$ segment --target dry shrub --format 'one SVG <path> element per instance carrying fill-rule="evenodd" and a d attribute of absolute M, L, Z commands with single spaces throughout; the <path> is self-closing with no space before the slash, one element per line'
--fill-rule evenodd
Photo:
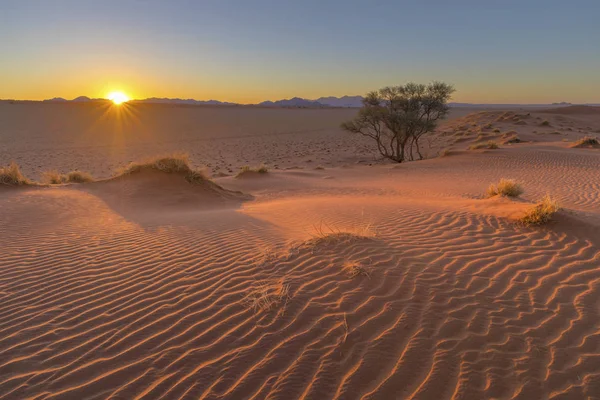
<path fill-rule="evenodd" d="M 576 141 L 571 147 L 575 148 L 584 147 L 596 147 L 600 146 L 600 142 L 597 138 L 593 137 L 590 137 L 586 136 Z"/>
<path fill-rule="evenodd" d="M 66 174 L 61 174 L 54 170 L 52 171 L 48 171 L 43 173 L 44 182 L 52 184 L 73 183 L 80 183 L 93 182 L 94 180 L 91 174 L 81 171 L 76 170 L 70 172 Z"/>
<path fill-rule="evenodd" d="M 357 262 L 351 261 L 353 262 L 346 262 L 343 266 L 343 271 L 347 274 L 352 278 L 359 276 L 365 276 L 370 278 L 371 274 L 370 270 L 365 266 Z"/>
<path fill-rule="evenodd" d="M 66 173 L 65 180 L 67 182 L 78 183 L 82 183 L 91 182 L 94 180 L 91 174 L 87 173 L 88 172 L 76 171 L 72 171 L 67 174 Z"/>
<path fill-rule="evenodd" d="M 352 242 L 357 240 L 366 239 L 371 239 L 376 236 L 376 233 L 370 224 L 357 227 L 353 229 L 339 229 L 331 226 L 323 222 L 318 225 L 313 226 L 314 232 L 311 239 L 307 240 L 303 245 L 309 247 L 313 247 L 318 246 Z"/>
<path fill-rule="evenodd" d="M 247 165 L 240 167 L 240 170 L 235 177 L 240 177 L 249 174 L 255 173 L 264 174 L 268 173 L 268 168 L 264 165 L 259 166 L 261 167 L 255 168 L 251 168 L 251 167 Z"/>
<path fill-rule="evenodd" d="M 447 148 L 448 149 L 444 149 L 441 151 L 440 152 L 439 156 L 441 157 L 445 157 L 451 154 L 451 150 Z"/>
<path fill-rule="evenodd" d="M 11 162 L 8 166 L 0 167 L 0 184 L 12 186 L 28 185 L 33 183 L 21 173 L 19 166 L 15 162 Z"/>
<path fill-rule="evenodd" d="M 285 283 L 283 279 L 282 279 L 268 283 L 263 283 L 252 289 L 245 299 L 245 304 L 256 311 L 270 311 L 282 303 L 286 304 L 290 297 L 289 294 L 289 285 Z"/>
<path fill-rule="evenodd" d="M 55 170 L 51 170 L 53 171 L 47 171 L 43 173 L 43 181 L 50 184 L 59 184 L 64 183 L 64 176 L 57 171 Z"/>
<path fill-rule="evenodd" d="M 524 190 L 521 185 L 512 179 L 507 179 L 501 178 L 498 184 L 492 184 L 488 187 L 487 192 L 488 197 L 491 197 L 499 195 L 509 197 L 517 197 L 524 193 Z"/>
<path fill-rule="evenodd" d="M 117 176 L 128 175 L 128 174 L 137 173 L 143 170 L 155 170 L 167 173 L 183 173 L 187 181 L 191 183 L 199 183 L 208 180 L 208 179 L 202 171 L 190 168 L 189 157 L 186 153 L 175 153 L 175 154 L 150 158 L 142 162 L 133 162 L 117 171 Z"/>
<path fill-rule="evenodd" d="M 550 122 L 547 120 L 542 121 L 539 125 L 542 126 L 550 126 Z"/>
<path fill-rule="evenodd" d="M 542 198 L 542 200 L 532 207 L 526 211 L 525 215 L 519 220 L 524 224 L 528 226 L 535 225 L 541 225 L 546 223 L 551 220 L 553 215 L 561 209 L 557 201 L 553 199 L 548 195 L 547 195 Z"/>
<path fill-rule="evenodd" d="M 486 149 L 497 149 L 499 148 L 497 143 L 493 141 L 489 141 L 485 143 L 480 143 L 469 146 L 469 150 Z"/>

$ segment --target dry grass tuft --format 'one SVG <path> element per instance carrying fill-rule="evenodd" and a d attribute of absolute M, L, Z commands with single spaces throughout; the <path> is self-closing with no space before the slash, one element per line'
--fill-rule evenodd
<path fill-rule="evenodd" d="M 8 166 L 4 167 L 0 167 L 0 184 L 12 186 L 29 185 L 33 183 L 21 173 L 19 166 L 15 162 L 11 162 Z"/>
<path fill-rule="evenodd" d="M 264 165 L 259 166 L 261 167 L 255 168 L 251 168 L 251 167 L 247 165 L 240 167 L 240 170 L 235 177 L 237 178 L 245 175 L 255 173 L 264 174 L 268 173 L 268 168 Z"/>
<path fill-rule="evenodd" d="M 86 172 L 78 171 L 72 171 L 67 174 L 66 174 L 65 178 L 66 182 L 79 183 L 83 183 L 90 182 L 94 181 L 92 175 Z"/>
<path fill-rule="evenodd" d="M 251 290 L 247 297 L 245 299 L 245 304 L 256 311 L 269 311 L 275 308 L 283 302 L 285 306 L 290 297 L 289 294 L 289 284 L 286 284 L 283 279 L 281 279 L 274 282 L 261 284 Z"/>
<path fill-rule="evenodd" d="M 497 143 L 493 141 L 489 141 L 485 143 L 480 143 L 469 146 L 469 150 L 486 149 L 497 149 L 499 148 Z"/>
<path fill-rule="evenodd" d="M 344 230 L 333 227 L 323 222 L 318 225 L 313 225 L 314 233 L 312 233 L 312 238 L 304 242 L 304 246 L 312 247 L 319 246 L 324 246 L 343 243 L 346 243 L 362 239 L 371 239 L 376 236 L 376 233 L 370 224 L 351 229 L 344 229 Z"/>
<path fill-rule="evenodd" d="M 61 174 L 54 170 L 52 171 L 48 171 L 43 173 L 43 178 L 44 182 L 52 184 L 73 183 L 80 183 L 93 182 L 94 180 L 91 174 L 81 171 L 76 170 L 70 172 L 66 174 Z"/>
<path fill-rule="evenodd" d="M 450 155 L 451 154 L 451 150 L 447 148 L 442 150 L 441 150 L 439 154 L 440 157 L 445 157 Z"/>
<path fill-rule="evenodd" d="M 519 220 L 524 224 L 528 226 L 535 225 L 541 225 L 546 223 L 551 220 L 553 215 L 561 209 L 557 201 L 553 199 L 547 194 L 542 200 L 532 207 L 526 211 L 525 215 Z"/>
<path fill-rule="evenodd" d="M 501 178 L 498 184 L 492 184 L 488 187 L 487 192 L 488 197 L 491 197 L 499 195 L 509 197 L 517 197 L 524 193 L 524 190 L 521 185 L 512 179 L 507 179 Z"/>
<path fill-rule="evenodd" d="M 55 170 L 51 170 L 53 171 L 47 171 L 42 174 L 43 178 L 43 181 L 50 184 L 59 184 L 64 183 L 64 176 L 57 171 Z"/>
<path fill-rule="evenodd" d="M 116 176 L 122 176 L 137 173 L 143 170 L 155 170 L 167 173 L 183 173 L 187 181 L 191 183 L 200 183 L 208 180 L 205 174 L 201 171 L 190 167 L 189 156 L 184 153 L 176 153 L 171 155 L 157 157 L 148 159 L 142 162 L 133 162 L 125 167 L 118 170 Z"/>
<path fill-rule="evenodd" d="M 365 266 L 357 262 L 351 261 L 344 263 L 342 270 L 352 278 L 360 276 L 365 276 L 370 279 L 371 273 L 369 269 Z"/>
<path fill-rule="evenodd" d="M 542 126 L 549 126 L 551 125 L 549 121 L 547 120 L 542 121 L 539 125 Z"/>
<path fill-rule="evenodd" d="M 600 142 L 597 138 L 593 137 L 589 137 L 587 136 L 582 138 L 577 141 L 572 145 L 571 146 L 572 148 L 589 147 L 598 147 L 600 146 Z"/>

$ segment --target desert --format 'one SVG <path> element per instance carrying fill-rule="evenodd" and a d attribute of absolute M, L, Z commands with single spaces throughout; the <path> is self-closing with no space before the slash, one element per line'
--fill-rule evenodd
<path fill-rule="evenodd" d="M 0 186 L 0 355 L 0 398 L 204 398 L 292 398 L 533 399 L 594 398 L 600 391 L 598 284 L 600 280 L 600 154 L 596 145 L 580 145 L 580 139 L 594 136 L 600 128 L 598 108 L 577 106 L 538 110 L 453 110 L 436 131 L 426 160 L 398 164 L 382 161 L 365 140 L 340 130 L 339 123 L 357 113 L 355 109 L 228 108 L 153 106 L 152 117 L 146 118 L 144 107 L 130 105 L 129 116 L 103 118 L 98 105 L 8 104 L 0 104 L 2 117 L 0 165 L 14 161 L 30 184 Z M 560 204 L 560 210 L 545 224 L 536 227 L 519 221 L 546 193 Z M 65 174 L 77 168 L 91 175 L 91 182 L 44 183 L 45 170 Z M 485 194 L 489 186 L 503 179 L 516 181 L 522 190 L 517 197 Z M 237 132 L 222 121 L 237 121 Z M 144 123 L 128 125 L 128 118 L 137 118 Z M 81 126 L 93 126 L 94 133 L 82 131 Z M 169 125 L 171 134 L 157 134 Z M 24 123 L 23 114 L 36 115 Z"/>

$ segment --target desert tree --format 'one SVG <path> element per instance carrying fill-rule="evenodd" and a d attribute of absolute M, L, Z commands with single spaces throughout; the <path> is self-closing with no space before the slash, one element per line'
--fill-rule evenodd
<path fill-rule="evenodd" d="M 404 85 L 387 87 L 368 93 L 363 100 L 363 105 L 354 119 L 340 125 L 344 130 L 371 138 L 376 142 L 378 150 L 383 157 L 400 163 L 408 160 L 423 159 L 420 144 L 420 139 L 435 129 L 438 121 L 446 116 L 449 111 L 448 102 L 455 89 L 450 85 L 442 82 L 433 82 L 427 85 L 423 84 L 409 83 Z"/>

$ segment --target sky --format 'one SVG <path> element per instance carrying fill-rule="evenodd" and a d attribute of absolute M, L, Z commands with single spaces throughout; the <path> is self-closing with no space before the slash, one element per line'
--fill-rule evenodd
<path fill-rule="evenodd" d="M 158 97 L 208 99 L 245 103 L 295 97 L 314 99 L 323 96 L 359 95 L 389 85 L 438 80 L 453 84 L 457 90 L 452 101 L 478 103 L 547 103 L 565 101 L 576 103 L 600 103 L 600 1 L 596 0 L 473 0 L 371 1 L 337 0 L 303 1 L 269 0 L 0 0 L 0 98 L 40 100 L 55 97 L 73 98 L 78 96 L 105 97 L 109 92 L 119 90 L 134 98 Z"/>

